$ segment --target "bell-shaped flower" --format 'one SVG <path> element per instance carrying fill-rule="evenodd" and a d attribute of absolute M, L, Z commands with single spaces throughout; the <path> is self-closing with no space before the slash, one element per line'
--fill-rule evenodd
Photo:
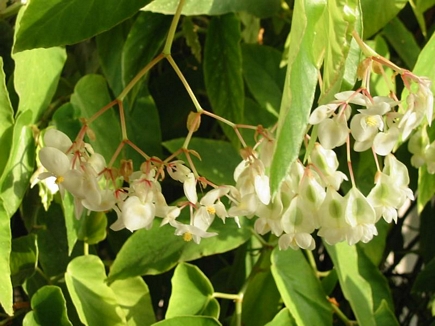
<path fill-rule="evenodd" d="M 394 126 L 394 127 L 389 128 L 386 132 L 380 132 L 374 137 L 373 142 L 373 146 L 374 150 L 378 155 L 385 156 L 391 153 L 398 141 L 400 137 L 400 132 L 398 128 Z"/>
<path fill-rule="evenodd" d="M 64 153 L 65 153 L 72 148 L 72 142 L 68 136 L 62 132 L 56 129 L 49 129 L 45 132 L 44 137 L 44 146 L 47 147 L 53 147 L 58 149 Z"/>
<path fill-rule="evenodd" d="M 316 125 L 320 123 L 330 117 L 336 110 L 339 106 L 339 103 L 328 103 L 330 104 L 322 105 L 320 106 L 315 109 L 314 109 L 309 118 L 309 124 L 314 125 Z"/>
<path fill-rule="evenodd" d="M 175 180 L 180 182 L 184 182 L 188 177 L 191 172 L 189 168 L 185 166 L 183 161 L 179 160 L 175 161 L 171 161 L 167 166 L 167 171 L 171 178 Z"/>
<path fill-rule="evenodd" d="M 418 168 L 424 165 L 427 161 L 426 156 L 426 152 L 429 147 L 429 143 L 430 141 L 425 126 L 416 131 L 410 138 L 408 144 L 408 149 L 413 155 L 411 158 L 411 163 L 414 167 Z M 432 162 L 435 162 L 433 159 Z"/>
<path fill-rule="evenodd" d="M 281 224 L 286 235 L 281 236 L 279 242 L 280 249 L 285 249 L 290 246 L 291 248 L 296 249 L 300 248 L 305 249 L 313 250 L 315 246 L 315 242 L 311 234 L 315 229 L 316 225 L 316 218 L 313 210 L 309 209 L 304 200 L 299 196 L 295 196 L 287 209 L 282 215 Z"/>
<path fill-rule="evenodd" d="M 375 185 L 372 189 L 367 197 L 367 199 L 374 208 L 376 212 L 377 220 L 383 217 L 387 223 L 391 223 L 391 221 L 397 222 L 397 209 L 401 207 L 402 201 L 401 202 L 402 195 L 399 188 L 395 184 L 393 178 L 381 172 L 378 172 L 375 177 Z"/>
<path fill-rule="evenodd" d="M 111 225 L 111 229 L 116 231 L 125 228 L 133 232 L 134 231 L 143 228 L 150 229 L 153 223 L 155 215 L 155 206 L 151 201 L 143 202 L 136 196 L 131 196 L 122 204 L 122 212 L 121 217 L 115 223 Z"/>
<path fill-rule="evenodd" d="M 332 118 L 323 120 L 318 126 L 318 135 L 319 141 L 325 149 L 332 149 L 339 146 L 343 145 L 346 141 L 349 134 L 349 129 L 347 123 L 347 119 L 345 114 L 338 114 Z"/>
<path fill-rule="evenodd" d="M 184 181 L 183 183 L 183 187 L 185 195 L 189 201 L 190 202 L 194 204 L 198 203 L 198 198 L 196 190 L 196 187 L 197 181 L 193 173 L 189 173 L 187 177 Z"/>
<path fill-rule="evenodd" d="M 176 228 L 175 233 L 175 235 L 179 236 L 183 236 L 184 241 L 190 241 L 193 239 L 195 243 L 199 244 L 202 238 L 207 238 L 212 237 L 217 235 L 217 233 L 213 232 L 208 232 L 194 225 L 189 225 L 181 223 L 177 221 L 170 222 L 171 226 L 172 226 Z"/>
<path fill-rule="evenodd" d="M 283 231 L 281 220 L 283 209 L 283 205 L 279 194 L 267 205 L 260 202 L 255 213 L 258 217 L 254 225 L 255 231 L 260 234 L 264 234 L 270 231 L 277 236 L 281 235 Z"/>
<path fill-rule="evenodd" d="M 396 159 L 396 157 L 392 154 L 390 154 L 385 157 L 384 166 L 383 172 L 389 176 L 391 176 L 396 186 L 400 191 L 401 195 L 401 203 L 404 204 L 407 199 L 414 200 L 414 196 L 412 190 L 408 186 L 410 181 L 409 177 L 408 170 L 405 164 Z"/>
<path fill-rule="evenodd" d="M 228 213 L 224 205 L 219 199 L 229 193 L 230 187 L 220 187 L 215 189 L 210 190 L 200 201 L 200 206 L 195 213 L 195 215 L 201 215 L 203 220 L 209 220 L 213 221 L 215 214 L 225 222 L 225 218 L 228 217 Z"/>

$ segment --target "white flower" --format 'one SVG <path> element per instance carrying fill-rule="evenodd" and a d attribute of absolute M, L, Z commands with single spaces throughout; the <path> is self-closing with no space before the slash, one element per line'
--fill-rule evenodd
<path fill-rule="evenodd" d="M 190 202 L 194 204 L 198 202 L 197 192 L 196 191 L 196 187 L 197 181 L 193 173 L 189 173 L 187 177 L 184 181 L 183 183 L 183 187 L 185 195 L 189 201 Z"/>
<path fill-rule="evenodd" d="M 212 237 L 217 235 L 217 233 L 213 232 L 209 232 L 205 231 L 200 228 L 193 225 L 188 225 L 181 223 L 177 221 L 170 222 L 171 226 L 172 226 L 176 228 L 175 233 L 175 235 L 181 236 L 182 235 L 184 240 L 186 241 L 190 241 L 193 239 L 195 243 L 199 244 L 202 238 L 207 238 Z"/>

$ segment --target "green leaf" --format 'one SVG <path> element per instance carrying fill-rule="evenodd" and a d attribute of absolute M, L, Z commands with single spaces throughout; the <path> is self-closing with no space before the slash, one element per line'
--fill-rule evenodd
<path fill-rule="evenodd" d="M 28 4 L 23 16 L 16 38 L 14 52 L 17 52 L 39 47 L 48 47 L 64 45 L 76 43 L 91 37 L 107 30 L 136 13 L 142 7 L 151 1 L 149 0 L 122 0 L 111 2 L 103 0 L 94 0 L 84 2 L 80 0 L 72 0 L 68 1 L 56 0 L 34 0 Z"/>
<path fill-rule="evenodd" d="M 420 27 L 423 35 L 427 38 L 427 34 L 426 21 L 424 15 L 425 11 L 435 5 L 435 0 L 418 0 L 416 1 L 411 1 L 409 2 L 413 10 Z"/>
<path fill-rule="evenodd" d="M 291 249 L 283 251 L 275 248 L 272 254 L 272 273 L 279 291 L 286 306 L 298 325 L 332 325 L 332 310 L 320 283 L 316 277 L 312 268 L 309 264 L 300 250 L 295 251 Z"/>
<path fill-rule="evenodd" d="M 382 1 L 374 0 L 365 0 L 360 2 L 362 7 L 364 32 L 363 31 L 364 38 L 369 38 L 381 29 L 392 19 L 396 16 L 403 7 L 407 4 L 408 0 L 386 0 Z"/>
<path fill-rule="evenodd" d="M 212 17 L 208 29 L 204 52 L 204 76 L 205 84 L 210 103 L 214 113 L 237 124 L 243 122 L 244 98 L 244 92 L 242 72 L 242 59 L 240 43 L 240 23 L 236 16 L 232 14 L 226 14 L 228 15 Z M 225 124 L 221 123 L 225 135 L 232 141 L 236 148 L 240 146 L 239 141 L 232 127 Z"/>
<path fill-rule="evenodd" d="M 243 64 L 243 75 L 250 92 L 259 104 L 265 109 L 277 117 L 280 108 L 280 104 L 285 77 L 285 69 L 280 67 L 280 63 L 282 55 L 279 51 L 271 47 L 251 44 L 252 45 L 245 44 L 242 46 Z M 261 122 L 262 121 L 258 121 L 257 124 Z"/>
<path fill-rule="evenodd" d="M 287 173 L 291 165 L 298 157 L 300 148 L 306 128 L 311 107 L 313 102 L 318 75 L 318 70 L 317 66 L 319 62 L 320 53 L 313 53 L 313 45 L 315 41 L 316 25 L 321 16 L 326 4 L 324 1 L 305 1 L 296 1 L 293 16 L 292 26 L 290 34 L 290 42 L 288 58 L 288 64 L 278 123 L 275 150 L 273 156 L 270 173 L 270 180 L 272 195 L 276 194 L 282 181 Z"/>
<path fill-rule="evenodd" d="M 166 37 L 171 21 L 171 17 L 159 14 L 155 14 L 150 12 L 140 12 L 132 26 L 123 47 L 122 56 L 122 73 L 123 85 L 124 87 L 135 77 L 137 73 L 151 61 L 158 53 L 161 49 Z"/>
<path fill-rule="evenodd" d="M 33 114 L 30 109 L 18 115 L 14 126 L 12 139 L 13 139 L 11 150 L 5 167 L 3 173 L 0 178 L 0 199 L 9 217 L 10 217 L 16 212 L 29 185 L 30 178 L 33 173 L 35 161 L 35 145 L 31 125 L 33 122 Z"/>
<path fill-rule="evenodd" d="M 209 139 L 197 138 L 192 138 L 188 148 L 197 151 L 201 156 L 201 160 L 197 160 L 193 157 L 195 167 L 200 175 L 205 177 L 209 180 L 218 185 L 228 184 L 229 185 L 234 184 L 233 174 L 237 165 L 241 162 L 242 158 L 230 143 L 222 141 Z M 184 138 L 180 138 L 164 142 L 163 146 L 173 153 L 179 149 L 180 149 L 184 142 Z M 186 157 L 178 157 L 184 160 Z M 225 161 L 225 165 L 221 163 Z"/>
<path fill-rule="evenodd" d="M 82 117 L 89 119 L 102 108 L 111 102 L 110 96 L 105 79 L 102 76 L 89 74 L 80 79 L 76 85 L 72 96 L 71 97 L 71 102 L 75 108 L 80 110 Z M 111 158 L 115 151 L 121 141 L 121 134 L 119 121 L 115 114 L 116 105 L 115 108 L 111 108 L 105 112 L 93 122 L 90 126 L 95 135 L 96 139 L 91 143 L 95 151 L 103 155 L 106 159 Z"/>
<path fill-rule="evenodd" d="M 89 214 L 84 214 L 80 220 L 80 227 L 78 231 L 78 240 L 81 240 L 89 244 L 96 244 L 104 240 L 106 237 L 107 220 L 106 215 L 102 212 L 92 212 Z"/>
<path fill-rule="evenodd" d="M 359 1 L 355 0 L 348 0 L 346 1 L 328 1 L 326 10 L 324 12 L 323 22 L 324 26 L 326 43 L 325 41 L 325 51 L 323 67 L 321 94 L 319 102 L 326 103 L 334 99 L 334 95 L 342 90 L 343 77 L 347 66 L 346 64 L 348 55 L 351 48 L 352 33 L 360 24 L 361 16 L 359 12 Z M 351 62 L 354 76 L 348 76 L 348 80 L 356 80 L 356 67 L 359 62 Z M 349 87 L 353 87 L 353 83 L 345 86 Z M 358 34 L 362 32 L 357 30 Z M 360 51 L 357 48 L 357 53 Z"/>
<path fill-rule="evenodd" d="M 278 290 L 271 271 L 271 263 L 270 259 L 272 250 L 263 249 L 259 259 L 254 267 L 246 284 L 246 290 L 243 297 L 242 314 L 242 324 L 253 326 L 263 326 L 275 316 L 281 303 L 281 296 Z"/>
<path fill-rule="evenodd" d="M 79 132 L 82 126 L 79 120 L 80 116 L 79 114 L 79 110 L 73 106 L 69 101 L 58 108 L 53 115 L 52 122 L 55 128 L 61 131 L 67 135 L 70 139 L 74 140 Z"/>
<path fill-rule="evenodd" d="M 29 277 L 34 273 L 37 266 L 38 256 L 38 251 L 36 239 L 36 234 L 30 234 L 28 235 L 13 239 L 12 244 L 12 250 L 10 259 L 11 261 L 11 275 L 13 286 L 18 286 L 22 284 Z"/>
<path fill-rule="evenodd" d="M 408 68 L 412 70 L 417 60 L 418 56 L 420 52 L 420 48 L 415 39 L 413 35 L 397 17 L 393 19 L 383 28 L 382 33 L 400 57 L 405 63 Z"/>
<path fill-rule="evenodd" d="M 387 281 L 377 268 L 365 255 L 363 251 L 354 246 L 350 246 L 346 243 L 342 242 L 332 246 L 325 244 L 327 250 L 334 264 L 343 293 L 345 297 L 349 302 L 355 315 L 359 325 L 376 325 L 376 318 L 375 313 L 384 301 L 388 304 L 390 309 L 394 310 L 391 294 Z M 388 325 L 397 325 L 398 323 L 393 314 L 389 320 Z"/>
<path fill-rule="evenodd" d="M 378 308 L 375 312 L 376 325 L 399 325 L 396 319 L 395 313 L 384 299 L 382 301 Z"/>
<path fill-rule="evenodd" d="M 218 306 L 218 310 L 212 311 L 211 317 L 219 318 L 219 305 L 217 301 L 213 296 L 214 290 L 212 285 L 205 275 L 201 271 L 197 266 L 192 265 L 185 263 L 180 263 L 175 269 L 175 271 L 171 281 L 172 285 L 172 291 L 165 317 L 167 319 L 173 317 L 187 315 L 207 315 L 208 308 Z M 189 301 L 185 299 L 189 297 Z"/>
<path fill-rule="evenodd" d="M 265 326 L 295 326 L 297 325 L 288 308 L 284 308 L 275 316 L 273 320 L 266 324 Z"/>
<path fill-rule="evenodd" d="M 67 316 L 66 309 L 66 302 L 60 287 L 48 285 L 41 288 L 32 296 L 31 303 L 32 310 L 25 317 L 23 321 L 23 326 L 44 325 L 57 325 L 61 326 L 72 325 Z"/>
<path fill-rule="evenodd" d="M 11 249 L 11 240 L 10 217 L 0 201 L 0 303 L 5 312 L 11 316 L 15 313 L 14 312 L 12 305 L 13 296 L 12 295 L 13 291 L 11 279 L 10 259 Z"/>
<path fill-rule="evenodd" d="M 412 291 L 417 293 L 426 292 L 435 292 L 435 280 L 433 276 L 435 275 L 435 258 L 428 263 L 426 265 L 423 270 L 419 273 L 412 287 Z"/>
<path fill-rule="evenodd" d="M 105 282 L 106 277 L 105 268 L 101 260 L 97 256 L 91 255 L 77 257 L 69 263 L 65 276 L 67 287 L 82 323 L 89 325 L 125 325 L 126 321 L 124 313 L 117 301 L 114 292 Z"/>
<path fill-rule="evenodd" d="M 140 326 L 146 326 L 155 323 L 155 317 L 148 287 L 147 285 L 141 277 L 136 277 L 123 280 L 118 280 L 110 284 L 110 287 L 115 294 L 118 303 L 124 311 L 127 319 L 127 324 L 131 326 L 135 325 Z"/>
<path fill-rule="evenodd" d="M 70 255 L 80 235 L 78 235 L 81 223 L 79 219 L 77 219 L 75 215 L 74 198 L 69 192 L 65 192 L 64 198 L 62 200 L 62 207 L 65 224 L 67 241 L 68 251 L 68 255 Z"/>
<path fill-rule="evenodd" d="M 269 0 L 265 2 L 262 0 L 209 0 L 186 0 L 181 14 L 188 16 L 207 15 L 221 15 L 232 12 L 245 11 L 260 17 L 266 17 L 275 14 L 280 8 L 280 0 Z M 179 1 L 177 0 L 154 0 L 142 9 L 145 10 L 167 14 L 174 14 Z"/>
<path fill-rule="evenodd" d="M 161 321 L 154 324 L 152 325 L 155 326 L 180 326 L 184 325 L 195 326 L 219 326 L 222 324 L 216 319 L 211 317 L 203 316 L 178 316 L 172 318 Z"/>
<path fill-rule="evenodd" d="M 48 106 L 57 88 L 59 78 L 66 60 L 66 53 L 65 49 L 56 47 L 47 49 L 36 49 L 14 54 L 13 57 L 15 62 L 14 81 L 15 89 L 20 98 L 19 103 L 18 112 L 24 112 L 30 109 L 33 113 L 33 123 L 37 122 Z"/>
<path fill-rule="evenodd" d="M 12 133 L 14 121 L 14 114 L 12 106 L 9 97 L 8 91 L 6 85 L 6 78 L 3 69 L 3 60 L 0 56 L 0 145 L 0 175 L 1 175 L 6 164 L 12 142 Z"/>
<path fill-rule="evenodd" d="M 194 23 L 191 17 L 187 16 L 185 16 L 182 21 L 182 29 L 184 36 L 186 39 L 186 43 L 189 47 L 196 60 L 200 63 L 202 61 L 201 54 L 202 47 L 199 38 L 197 30 L 198 28 Z"/>
<path fill-rule="evenodd" d="M 174 228 L 169 225 L 159 227 L 160 221 L 156 220 L 150 230 L 141 229 L 137 231 L 130 236 L 121 249 L 118 254 L 112 265 L 109 273 L 108 282 L 112 282 L 118 279 L 124 279 L 130 277 L 142 275 L 152 275 L 164 272 L 175 266 L 178 262 L 189 261 L 202 257 L 225 252 L 236 248 L 245 242 L 252 234 L 247 225 L 249 221 L 242 219 L 241 222 L 242 227 L 240 229 L 233 220 L 227 220 L 226 224 L 216 220 L 210 228 L 210 232 L 217 232 L 218 236 L 202 239 L 200 244 L 185 241 L 180 237 L 174 235 Z"/>

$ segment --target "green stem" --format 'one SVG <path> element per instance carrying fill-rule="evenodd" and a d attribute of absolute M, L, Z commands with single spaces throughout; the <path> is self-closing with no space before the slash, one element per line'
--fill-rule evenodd
<path fill-rule="evenodd" d="M 84 243 L 84 254 L 85 256 L 89 255 L 89 244 L 85 242 Z"/>
<path fill-rule="evenodd" d="M 201 113 L 204 111 L 198 101 L 190 86 L 186 80 L 184 76 L 178 66 L 173 59 L 171 55 L 167 55 L 166 58 L 169 62 L 176 73 L 180 80 L 183 84 L 191 99 L 196 109 L 196 111 Z"/>
<path fill-rule="evenodd" d="M 176 30 L 181 14 L 182 8 L 185 2 L 185 0 L 180 0 L 179 2 L 170 27 L 162 53 L 166 56 L 171 54 L 171 49 L 174 37 Z"/>
<path fill-rule="evenodd" d="M 350 320 L 336 305 L 331 302 L 331 306 L 333 310 L 338 317 L 338 318 L 342 320 L 345 325 L 350 326 L 355 326 L 359 324 L 355 321 Z"/>

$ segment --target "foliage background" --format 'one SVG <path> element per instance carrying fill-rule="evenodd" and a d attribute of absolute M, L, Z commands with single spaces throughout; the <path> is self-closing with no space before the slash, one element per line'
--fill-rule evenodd
<path fill-rule="evenodd" d="M 49 194 L 36 187 L 30 188 L 30 179 L 37 166 L 36 153 L 39 132 L 52 125 L 74 138 L 81 127 L 80 117 L 88 118 L 119 95 L 135 75 L 162 50 L 177 0 L 78 1 L 32 0 L 24 6 L 17 2 L 2 0 L 0 5 L 0 168 L 0 301 L 3 311 L 1 323 L 35 325 L 148 325 L 160 321 L 158 325 L 266 325 L 341 325 L 353 319 L 362 325 L 429 324 L 433 322 L 435 222 L 432 197 L 435 190 L 435 178 L 422 169 L 411 168 L 405 143 L 396 154 L 408 165 L 411 176 L 411 188 L 418 192 L 418 201 L 406 209 L 396 225 L 378 222 L 379 235 L 369 244 L 327 246 L 317 239 L 317 248 L 312 254 L 294 250 L 278 251 L 274 237 L 267 235 L 261 240 L 251 234 L 252 221 L 244 219 L 240 230 L 235 224 L 213 225 L 219 236 L 202 240 L 200 245 L 185 242 L 167 226 L 160 228 L 157 221 L 151 230 L 113 232 L 107 227 L 117 218 L 115 213 L 93 213 L 78 221 L 73 217 L 72 198 L 67 196 L 62 202 L 57 194 L 48 209 Z M 276 190 L 290 163 L 299 155 L 300 142 L 311 108 L 330 100 L 336 92 L 355 87 L 357 63 L 362 57 L 350 33 L 355 28 L 379 54 L 416 73 L 435 79 L 434 1 L 320 0 L 220 1 L 186 1 L 171 52 L 202 106 L 235 122 L 270 127 L 278 121 L 279 134 L 271 172 L 271 187 Z M 195 109 L 186 91 L 167 61 L 162 61 L 123 99 L 130 139 L 150 155 L 166 157 L 179 148 L 185 136 L 187 115 Z M 204 118 L 189 147 L 201 153 L 202 161 L 195 162 L 200 173 L 217 184 L 231 184 L 233 170 L 240 160 L 236 136 L 213 119 Z M 92 126 L 96 136 L 93 147 L 109 159 L 121 139 L 118 110 L 113 109 L 99 118 Z M 354 160 L 359 187 L 368 189 L 372 182 L 373 169 L 362 154 Z M 168 181 L 162 184 L 168 202 L 179 199 L 183 192 L 178 184 Z M 123 154 L 140 166 L 140 156 L 128 148 Z M 318 70 L 324 82 L 318 85 Z M 375 92 L 383 92 L 380 82 Z"/>

